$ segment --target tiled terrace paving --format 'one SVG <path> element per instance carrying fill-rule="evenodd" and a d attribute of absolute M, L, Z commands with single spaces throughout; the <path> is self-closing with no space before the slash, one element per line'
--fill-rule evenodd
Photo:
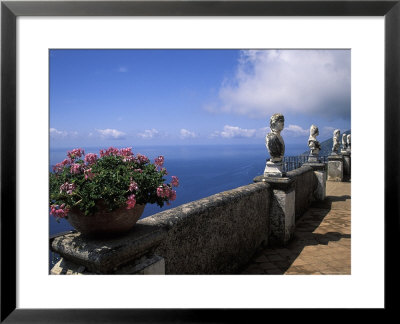
<path fill-rule="evenodd" d="M 302 275 L 309 274 L 317 275 L 326 274 L 351 274 L 351 182 L 333 182 L 327 181 L 327 197 L 325 201 L 314 203 L 298 222 L 293 238 L 285 248 L 273 248 L 269 247 L 259 250 L 253 258 L 250 264 L 243 270 L 241 274 L 280 274 L 293 275 L 298 274 Z"/>

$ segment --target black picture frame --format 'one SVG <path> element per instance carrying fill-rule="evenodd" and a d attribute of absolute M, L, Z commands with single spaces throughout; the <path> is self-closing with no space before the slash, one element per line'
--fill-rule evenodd
<path fill-rule="evenodd" d="M 263 316 L 263 310 L 240 310 L 216 309 L 212 310 L 176 309 L 73 309 L 16 309 L 16 302 L 16 151 L 16 17 L 21 16 L 385 16 L 385 109 L 384 113 L 385 129 L 385 204 L 385 309 L 396 307 L 395 298 L 389 299 L 398 283 L 397 275 L 391 263 L 396 254 L 390 252 L 396 244 L 395 239 L 399 232 L 399 161 L 400 149 L 399 145 L 400 71 L 400 0 L 360 1 L 284 1 L 262 0 L 259 1 L 92 1 L 1 1 L 1 8 L 1 297 L 1 322 L 10 323 L 109 323 L 182 322 L 186 323 L 203 322 L 234 322 L 239 312 L 243 313 L 252 312 L 251 317 Z"/>

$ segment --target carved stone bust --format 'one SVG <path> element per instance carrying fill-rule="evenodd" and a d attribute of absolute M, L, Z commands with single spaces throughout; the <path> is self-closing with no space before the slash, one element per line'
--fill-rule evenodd
<path fill-rule="evenodd" d="M 347 135 L 347 150 L 350 151 L 351 149 L 351 134 Z"/>
<path fill-rule="evenodd" d="M 344 133 L 343 132 L 342 139 L 342 150 L 346 150 L 347 146 L 347 135 Z"/>
<path fill-rule="evenodd" d="M 333 143 L 332 152 L 333 154 L 337 154 L 340 147 L 340 131 L 339 129 L 335 129 L 333 133 Z"/>
<path fill-rule="evenodd" d="M 284 116 L 278 113 L 271 116 L 270 121 L 270 126 L 271 132 L 266 135 L 266 146 L 270 155 L 270 162 L 282 162 L 285 151 L 285 146 L 284 141 L 280 134 L 284 127 Z"/>
<path fill-rule="evenodd" d="M 310 149 L 310 155 L 318 156 L 319 152 L 321 147 L 319 142 L 316 138 L 319 134 L 319 130 L 317 126 L 313 125 L 310 128 L 310 135 L 308 141 L 308 145 Z"/>

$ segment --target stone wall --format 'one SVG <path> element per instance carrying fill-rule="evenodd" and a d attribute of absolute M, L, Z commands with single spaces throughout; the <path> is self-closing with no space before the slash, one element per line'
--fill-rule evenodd
<path fill-rule="evenodd" d="M 318 180 L 316 175 L 312 167 L 305 165 L 300 167 L 287 173 L 287 177 L 294 179 L 295 195 L 295 219 L 298 220 L 310 206 L 311 202 L 315 200 L 316 191 L 318 186 Z"/>
<path fill-rule="evenodd" d="M 324 165 L 313 164 L 313 167 L 304 165 L 300 168 L 287 173 L 287 178 L 272 178 L 266 179 L 261 176 L 254 179 L 255 183 L 220 193 L 164 211 L 140 220 L 127 235 L 112 239 L 89 239 L 78 233 L 70 233 L 58 236 L 50 241 L 51 249 L 64 258 L 57 269 L 61 271 L 65 264 L 72 263 L 85 274 L 101 273 L 130 274 L 138 273 L 193 274 L 221 274 L 238 273 L 241 267 L 247 264 L 259 247 L 267 244 L 284 246 L 290 239 L 297 221 L 315 199 L 324 199 L 326 173 Z"/>
<path fill-rule="evenodd" d="M 224 192 L 165 211 L 146 218 L 138 222 L 139 224 L 160 228 L 168 233 L 160 244 L 152 251 L 165 259 L 165 274 L 206 274 L 233 273 L 242 265 L 246 264 L 260 245 L 268 240 L 269 222 L 268 216 L 271 200 L 271 191 L 268 184 L 262 183 L 255 183 Z"/>

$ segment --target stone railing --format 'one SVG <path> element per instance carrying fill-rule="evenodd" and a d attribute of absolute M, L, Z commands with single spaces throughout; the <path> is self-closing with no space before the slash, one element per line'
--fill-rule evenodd
<path fill-rule="evenodd" d="M 298 155 L 296 156 L 285 156 L 283 160 L 283 171 L 288 172 L 300 168 L 303 164 L 307 164 L 308 162 L 309 156 L 307 155 Z M 327 163 L 328 161 L 328 156 L 326 155 L 319 155 L 317 159 L 318 159 L 319 163 Z"/>
<path fill-rule="evenodd" d="M 127 235 L 114 239 L 89 239 L 78 233 L 70 233 L 53 238 L 50 243 L 52 251 L 58 253 L 62 258 L 52 270 L 52 274 L 70 273 L 75 274 L 220 274 L 235 273 L 249 261 L 260 245 L 284 245 L 289 241 L 294 230 L 296 221 L 309 206 L 314 199 L 325 199 L 325 183 L 326 177 L 325 164 L 304 165 L 298 169 L 287 173 L 287 177 L 267 179 L 261 176 L 254 179 L 254 183 L 182 205 L 140 220 Z"/>

